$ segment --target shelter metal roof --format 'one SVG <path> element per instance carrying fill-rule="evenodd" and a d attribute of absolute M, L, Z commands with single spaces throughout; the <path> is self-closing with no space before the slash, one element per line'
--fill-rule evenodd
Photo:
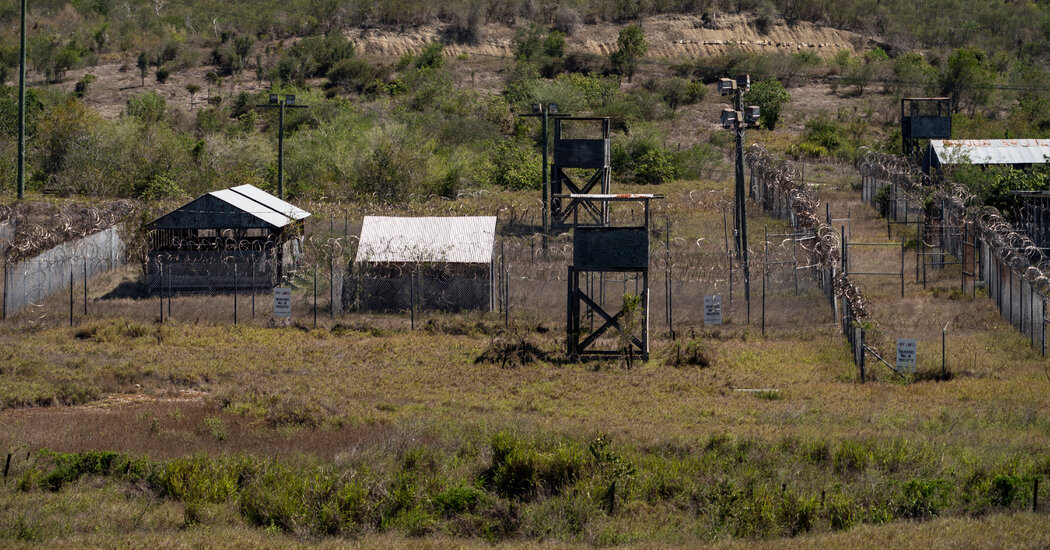
<path fill-rule="evenodd" d="M 366 216 L 363 221 L 361 236 L 355 261 L 378 263 L 410 263 L 429 262 L 452 263 L 490 263 L 492 259 L 497 218 L 493 216 L 453 217 L 404 217 Z"/>
<path fill-rule="evenodd" d="M 153 221 L 149 227 L 157 229 L 265 228 L 280 229 L 311 214 L 290 204 L 251 185 L 243 185 L 235 188 L 219 190 L 208 193 L 173 211 Z"/>
<path fill-rule="evenodd" d="M 235 192 L 245 196 L 252 200 L 295 220 L 302 220 L 311 214 L 285 201 L 250 184 L 245 184 L 229 189 Z"/>
<path fill-rule="evenodd" d="M 941 165 L 960 164 L 1042 164 L 1047 162 L 1047 156 L 1050 156 L 1050 140 L 1042 139 L 1004 139 L 1000 140 L 931 140 L 930 145 Z"/>

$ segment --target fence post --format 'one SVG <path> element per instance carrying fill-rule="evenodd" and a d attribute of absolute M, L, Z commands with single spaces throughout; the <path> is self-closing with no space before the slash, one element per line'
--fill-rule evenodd
<path fill-rule="evenodd" d="M 256 292 L 255 283 L 256 278 L 255 263 L 255 257 L 253 253 L 250 261 L 251 281 L 250 285 L 251 289 L 251 303 L 252 319 L 256 318 L 255 317 L 255 296 Z"/>
<path fill-rule="evenodd" d="M 942 379 L 947 381 L 946 358 L 946 332 L 948 324 L 946 324 L 942 329 Z"/>
<path fill-rule="evenodd" d="M 507 299 L 506 308 L 503 309 L 503 326 L 505 330 L 510 324 L 510 270 L 504 269 L 503 272 L 503 289 L 507 294 Z M 507 258 L 507 246 L 506 242 L 500 241 L 500 257 L 504 266 L 506 266 Z"/>
<path fill-rule="evenodd" d="M 87 261 L 86 256 L 83 261 L 83 268 L 84 276 L 83 283 L 84 289 L 83 304 L 84 316 L 86 317 L 88 313 L 87 307 L 88 301 L 88 282 L 87 265 Z"/>
<path fill-rule="evenodd" d="M 905 275 L 905 242 L 903 238 L 901 241 L 901 262 L 900 275 L 901 285 L 900 289 L 902 298 L 904 297 Z"/>
<path fill-rule="evenodd" d="M 766 289 L 768 274 L 769 259 L 768 254 L 768 226 L 764 224 L 764 238 L 763 242 L 764 248 L 764 260 L 763 265 L 762 288 L 761 311 L 761 332 L 763 336 L 765 335 L 766 315 Z"/>
<path fill-rule="evenodd" d="M 233 269 L 234 274 L 233 313 L 234 326 L 238 324 L 238 271 L 236 262 L 234 262 Z"/>
<path fill-rule="evenodd" d="M 330 298 L 330 318 L 334 320 L 335 306 L 335 298 L 334 275 L 335 260 L 334 255 L 334 247 L 330 247 L 330 254 L 329 267 L 330 275 L 329 280 L 330 286 L 329 290 Z"/>
<path fill-rule="evenodd" d="M 313 328 L 317 329 L 316 328 L 317 324 L 317 267 L 315 263 L 313 273 Z"/>
<path fill-rule="evenodd" d="M 411 271 L 410 274 L 410 326 L 412 330 L 414 330 L 415 320 L 415 271 Z"/>
<path fill-rule="evenodd" d="M 74 296 L 74 270 L 72 258 L 70 258 L 70 280 L 69 303 L 69 324 L 72 328 L 73 324 Z"/>
<path fill-rule="evenodd" d="M 160 322 L 163 323 L 164 317 L 164 306 L 163 293 L 161 290 L 163 287 L 163 264 L 158 262 L 158 297 L 160 316 Z"/>
<path fill-rule="evenodd" d="M 866 382 L 865 347 L 865 332 L 862 326 L 858 326 L 855 328 L 856 332 L 856 342 L 858 366 L 860 371 L 861 381 L 862 383 Z"/>

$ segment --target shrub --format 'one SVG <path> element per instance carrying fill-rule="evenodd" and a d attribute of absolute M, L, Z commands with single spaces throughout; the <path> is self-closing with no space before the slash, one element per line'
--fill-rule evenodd
<path fill-rule="evenodd" d="M 166 112 L 166 103 L 164 98 L 154 91 L 151 91 L 131 97 L 127 100 L 127 114 L 137 119 L 145 124 L 152 124 L 164 120 Z"/>
<path fill-rule="evenodd" d="M 169 70 L 163 67 L 161 67 L 156 70 L 155 74 L 156 80 L 160 85 L 166 82 L 170 75 Z"/>
<path fill-rule="evenodd" d="M 485 497 L 485 493 L 476 487 L 470 486 L 457 485 L 449 488 L 438 494 L 433 497 L 432 501 L 437 511 L 447 517 L 451 517 L 461 514 L 475 511 L 479 504 Z"/>
<path fill-rule="evenodd" d="M 498 186 L 513 190 L 532 189 L 539 189 L 542 183 L 541 160 L 538 154 L 529 147 L 515 141 L 499 141 L 492 152 L 493 176 L 492 182 Z"/>
<path fill-rule="evenodd" d="M 368 60 L 358 57 L 354 57 L 341 60 L 334 65 L 326 74 L 330 86 L 336 86 L 348 91 L 361 92 L 374 81 L 380 78 L 380 73 Z"/>
<path fill-rule="evenodd" d="M 566 487 L 577 480 L 582 472 L 584 463 L 582 454 L 577 450 L 564 445 L 559 445 L 549 452 L 539 452 L 530 445 L 505 432 L 498 432 L 491 441 L 492 459 L 491 465 L 484 472 L 482 477 L 497 494 L 509 498 L 521 500 L 529 500 L 540 494 L 549 496 L 558 494 Z"/>
<path fill-rule="evenodd" d="M 752 104 L 760 107 L 760 124 L 768 130 L 774 130 L 779 120 L 782 106 L 790 100 L 790 96 L 784 87 L 779 81 L 771 79 L 754 83 L 749 91 L 743 97 L 745 104 Z"/>

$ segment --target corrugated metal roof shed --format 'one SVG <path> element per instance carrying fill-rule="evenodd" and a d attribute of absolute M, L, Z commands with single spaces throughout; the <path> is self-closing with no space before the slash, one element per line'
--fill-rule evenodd
<path fill-rule="evenodd" d="M 936 157 L 936 164 L 944 165 L 961 164 L 1042 164 L 1047 162 L 1047 156 L 1050 156 L 1050 140 L 1040 139 L 1004 139 L 1002 140 L 931 140 L 930 146 Z"/>
<path fill-rule="evenodd" d="M 402 217 L 366 216 L 363 221 L 361 236 L 355 261 L 378 263 L 407 263 L 430 262 L 488 264 L 492 259 L 495 235 L 496 216 L 456 217 Z"/>
<path fill-rule="evenodd" d="M 306 212 L 251 185 L 243 185 L 236 188 L 219 190 L 208 193 L 173 211 L 155 220 L 150 224 L 150 228 L 171 230 L 194 229 L 259 228 L 280 229 L 311 214 Z"/>

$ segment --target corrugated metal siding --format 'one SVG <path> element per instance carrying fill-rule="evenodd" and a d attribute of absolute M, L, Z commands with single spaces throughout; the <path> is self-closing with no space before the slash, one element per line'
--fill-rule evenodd
<path fill-rule="evenodd" d="M 400 263 L 434 262 L 451 263 L 491 263 L 495 236 L 496 216 L 460 217 L 403 217 L 365 216 L 363 223 L 361 237 L 355 261 L 381 263 L 391 262 Z"/>
<path fill-rule="evenodd" d="M 930 144 L 940 165 L 963 164 L 1042 164 L 1047 162 L 1046 156 L 1050 156 L 1050 140 L 1038 139 L 1012 139 L 1010 140 L 931 140 Z"/>

